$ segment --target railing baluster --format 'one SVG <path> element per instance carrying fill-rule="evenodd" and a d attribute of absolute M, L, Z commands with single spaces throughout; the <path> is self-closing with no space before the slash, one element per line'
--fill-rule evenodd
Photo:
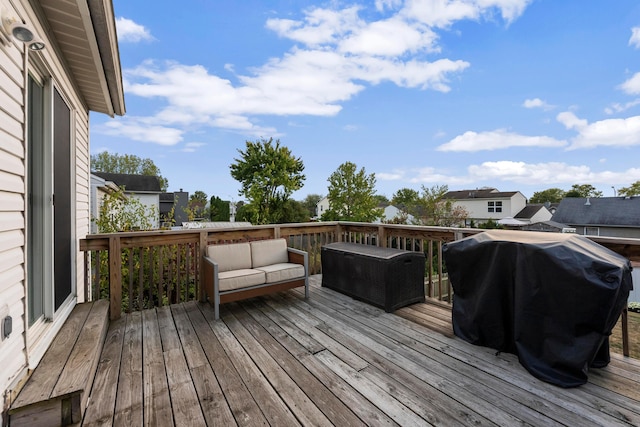
<path fill-rule="evenodd" d="M 134 253 L 135 248 L 129 248 L 126 252 L 128 255 L 128 264 L 129 268 L 128 275 L 128 301 L 127 308 L 126 312 L 131 312 L 134 303 L 133 296 L 133 281 L 134 273 L 133 275 L 134 267 L 133 269 Z"/>
<path fill-rule="evenodd" d="M 144 275 L 145 267 L 144 269 L 145 248 L 139 246 L 139 255 L 138 278 L 138 291 L 137 295 L 138 303 L 138 310 L 142 310 L 145 308 L 144 299 Z"/>

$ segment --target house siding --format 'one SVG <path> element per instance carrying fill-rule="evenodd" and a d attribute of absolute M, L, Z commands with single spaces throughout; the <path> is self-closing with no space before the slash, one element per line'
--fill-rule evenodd
<path fill-rule="evenodd" d="M 26 148 L 25 134 L 26 100 L 25 86 L 28 70 L 35 66 L 46 76 L 50 76 L 54 87 L 63 97 L 71 112 L 71 169 L 71 189 L 73 225 L 71 238 L 75 245 L 72 256 L 72 292 L 80 302 L 84 299 L 82 255 L 79 250 L 78 238 L 89 233 L 89 115 L 87 107 L 77 90 L 77 85 L 71 81 L 55 46 L 45 28 L 39 21 L 28 0 L 13 2 L 14 8 L 8 12 L 29 22 L 47 45 L 46 49 L 37 53 L 27 53 L 23 44 L 0 45 L 0 322 L 8 313 L 13 319 L 13 331 L 8 338 L 0 341 L 0 364 L 2 371 L 0 378 L 0 392 L 3 397 L 3 408 L 6 408 L 18 384 L 26 375 L 27 369 L 35 366 L 70 312 L 75 300 L 59 309 L 52 320 L 45 324 L 37 340 L 29 336 L 25 311 L 27 282 L 26 237 Z M 26 55 L 33 56 L 34 63 L 27 59 Z"/>
<path fill-rule="evenodd" d="M 8 315 L 13 319 L 13 331 L 7 339 L 0 338 L 0 365 L 3 373 L 0 377 L 0 390 L 4 391 L 22 375 L 27 365 L 25 342 L 24 306 L 25 302 L 25 257 L 24 253 L 25 235 L 25 203 L 24 132 L 23 57 L 16 47 L 0 45 L 0 317 L 0 321 Z"/>
<path fill-rule="evenodd" d="M 468 219 L 481 220 L 490 220 L 488 219 L 498 220 L 507 217 L 513 217 L 526 206 L 526 198 L 518 192 L 510 198 L 501 197 L 489 198 L 468 199 L 454 200 L 454 207 L 460 206 L 466 209 L 469 213 Z M 497 201 L 502 202 L 502 212 L 488 212 L 488 201 Z"/>

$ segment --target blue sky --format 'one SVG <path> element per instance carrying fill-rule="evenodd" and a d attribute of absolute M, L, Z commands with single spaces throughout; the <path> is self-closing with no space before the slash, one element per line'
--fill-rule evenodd
<path fill-rule="evenodd" d="M 376 191 L 390 198 L 397 189 L 447 184 L 451 191 L 489 186 L 505 191 L 520 191 L 526 196 L 553 186 L 568 190 L 572 184 L 591 184 L 611 197 L 616 189 L 640 180 L 640 2 L 634 0 L 412 0 L 342 1 L 274 0 L 212 1 L 208 0 L 154 1 L 152 14 L 146 2 L 114 0 L 127 115 L 113 119 L 96 113 L 91 115 L 91 152 L 108 151 L 151 158 L 169 181 L 169 190 L 200 191 L 226 199 L 241 200 L 238 183 L 230 176 L 229 167 L 248 141 L 272 137 L 291 149 L 305 164 L 306 185 L 293 196 L 299 200 L 312 193 L 326 195 L 329 175 L 348 160 L 376 175 Z"/>

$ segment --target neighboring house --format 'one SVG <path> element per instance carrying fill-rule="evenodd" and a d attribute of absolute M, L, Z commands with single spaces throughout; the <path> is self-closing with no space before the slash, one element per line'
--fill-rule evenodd
<path fill-rule="evenodd" d="M 562 200 L 553 216 L 553 221 L 563 223 L 576 229 L 576 233 L 583 235 L 617 237 L 640 238 L 640 197 L 602 197 L 598 198 L 566 198 Z"/>
<path fill-rule="evenodd" d="M 172 226 L 181 227 L 184 221 L 188 221 L 188 215 L 186 210 L 188 206 L 189 194 L 181 189 L 177 192 L 161 193 L 159 197 L 159 214 L 161 223 L 167 221 L 171 216 L 173 220 Z"/>
<path fill-rule="evenodd" d="M 84 301 L 83 270 L 83 255 L 79 250 L 79 240 L 90 231 L 89 111 L 110 115 L 124 115 L 125 106 L 112 1 L 0 0 L 4 23 L 13 20 L 20 22 L 42 42 L 24 44 L 13 37 L 7 25 L 0 25 L 0 231 L 0 323 L 3 332 L 0 336 L 0 392 L 5 410 L 30 369 L 34 369 L 77 302 Z M 10 324 L 11 333 L 4 336 Z"/>
<path fill-rule="evenodd" d="M 509 217 L 513 218 L 517 214 L 526 207 L 526 197 L 518 191 L 505 192 L 501 192 L 494 188 L 483 188 L 479 189 L 471 190 L 450 191 L 445 194 L 444 198 L 454 200 L 453 208 L 459 206 L 465 209 L 469 214 L 465 225 L 470 226 L 472 222 L 476 225 L 483 223 L 489 220 L 498 220 Z"/>
<path fill-rule="evenodd" d="M 548 221 L 552 219 L 552 214 L 547 207 L 543 204 L 528 204 L 519 212 L 514 216 L 514 219 L 525 222 L 527 224 L 534 224 L 540 222 Z"/>
<path fill-rule="evenodd" d="M 98 226 L 96 221 L 99 217 L 103 199 L 106 195 L 115 193 L 119 191 L 119 187 L 114 183 L 98 176 L 92 173 L 90 176 L 90 203 L 89 201 L 91 220 L 91 228 L 90 233 L 98 233 Z"/>
<path fill-rule="evenodd" d="M 576 229 L 572 227 L 569 227 L 565 224 L 559 223 L 552 220 L 544 221 L 522 226 L 521 230 L 530 231 L 557 232 L 558 233 L 575 233 Z"/>
<path fill-rule="evenodd" d="M 330 205 L 328 197 L 323 197 L 316 205 L 316 213 L 315 218 L 318 219 L 328 210 L 330 209 Z"/>
<path fill-rule="evenodd" d="M 93 174 L 108 181 L 111 181 L 119 187 L 124 189 L 124 194 L 128 197 L 136 198 L 141 203 L 155 215 L 151 222 L 155 228 L 159 228 L 160 196 L 162 193 L 159 179 L 155 176 L 128 174 L 123 174 L 99 172 L 93 172 Z"/>
<path fill-rule="evenodd" d="M 406 216 L 405 224 L 412 224 L 415 220 L 413 216 L 392 205 L 389 205 L 385 207 L 381 207 L 383 210 L 383 217 L 376 220 L 375 219 L 374 223 L 381 223 L 384 221 L 390 221 L 394 219 L 394 218 L 398 218 Z"/>

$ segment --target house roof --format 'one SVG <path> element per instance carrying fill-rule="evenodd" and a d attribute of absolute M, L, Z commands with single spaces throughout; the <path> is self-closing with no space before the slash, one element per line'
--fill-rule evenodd
<path fill-rule="evenodd" d="M 450 191 L 444 194 L 444 198 L 460 200 L 479 199 L 511 198 L 513 196 L 519 193 L 518 191 L 505 192 L 501 192 L 496 189 L 492 188 L 484 188 L 480 189 L 463 190 L 455 191 Z"/>
<path fill-rule="evenodd" d="M 111 173 L 101 172 L 93 172 L 93 174 L 102 178 L 108 181 L 112 181 L 120 187 L 124 187 L 126 192 L 153 192 L 160 193 L 161 191 L 160 180 L 155 176 Z"/>
<path fill-rule="evenodd" d="M 514 218 L 519 219 L 530 219 L 537 213 L 542 209 L 546 207 L 545 206 L 541 204 L 532 204 L 525 206 L 522 210 L 515 215 Z"/>
<path fill-rule="evenodd" d="M 590 225 L 607 226 L 640 227 L 640 197 L 603 197 L 599 198 L 566 198 L 562 200 L 552 218 L 553 221 L 573 225 Z"/>
<path fill-rule="evenodd" d="M 567 224 L 561 223 L 552 220 L 546 221 L 542 222 L 542 224 L 552 228 L 556 228 L 560 230 L 561 230 L 568 227 Z"/>
<path fill-rule="evenodd" d="M 47 31 L 54 36 L 55 47 L 59 50 L 76 82 L 89 110 L 104 113 L 112 116 L 125 114 L 124 94 L 114 14 L 112 1 L 89 0 L 85 1 L 67 0 L 40 0 L 41 9 L 45 19 L 40 18 L 48 25 Z"/>

